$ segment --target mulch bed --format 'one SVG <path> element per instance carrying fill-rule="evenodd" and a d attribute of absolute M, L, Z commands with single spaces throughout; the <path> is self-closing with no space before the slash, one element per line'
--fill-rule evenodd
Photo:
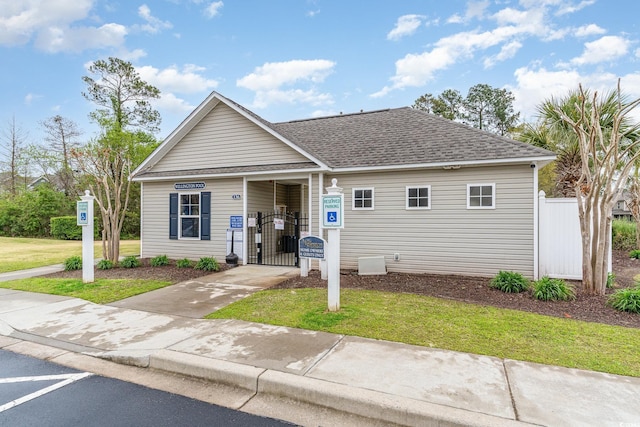
<path fill-rule="evenodd" d="M 449 275 L 389 273 L 385 275 L 361 276 L 352 271 L 342 271 L 340 283 L 341 288 L 361 289 L 418 294 L 489 306 L 519 310 L 552 316 L 636 328 L 640 328 L 640 314 L 620 312 L 606 305 L 607 296 L 591 296 L 581 293 L 581 282 L 570 281 L 576 288 L 576 300 L 568 302 L 546 302 L 535 300 L 529 292 L 517 294 L 507 294 L 488 286 L 489 278 Z M 148 259 L 142 259 L 143 266 L 136 268 L 116 268 L 109 270 L 95 270 L 95 278 L 130 278 L 167 280 L 175 283 L 201 277 L 210 273 L 188 268 L 178 268 L 174 265 L 159 267 L 150 267 Z M 616 276 L 616 288 L 633 286 L 635 282 L 634 277 L 640 274 L 640 260 L 630 259 L 627 252 L 613 251 L 613 270 Z M 274 286 L 273 289 L 326 287 L 328 283 L 320 278 L 320 272 L 313 270 L 307 278 L 295 277 Z M 47 277 L 67 277 L 82 278 L 82 271 L 52 273 Z M 231 268 L 225 264 L 220 263 L 221 269 Z M 606 291 L 608 295 L 616 289 Z"/>

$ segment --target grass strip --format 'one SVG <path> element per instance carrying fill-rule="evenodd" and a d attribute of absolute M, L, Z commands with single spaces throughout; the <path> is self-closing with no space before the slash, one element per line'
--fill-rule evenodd
<path fill-rule="evenodd" d="M 72 256 L 81 256 L 82 252 L 82 241 L 66 241 L 50 239 L 14 238 L 0 237 L 0 272 L 1 273 L 58 264 L 62 264 L 64 260 Z M 121 256 L 136 255 L 140 254 L 140 242 L 137 240 L 124 240 L 120 242 L 120 252 Z M 97 240 L 94 244 L 94 253 L 97 258 L 101 257 L 102 253 L 102 242 Z"/>
<path fill-rule="evenodd" d="M 471 304 L 417 295 L 346 289 L 341 290 L 341 310 L 334 313 L 327 311 L 327 289 L 263 290 L 205 317 L 210 319 L 227 318 L 369 338 L 546 364 L 640 377 L 640 358 L 637 353 L 640 346 L 640 330 L 633 328 L 627 328 L 553 317 L 513 310 Z"/>
<path fill-rule="evenodd" d="M 10 289 L 80 298 L 98 304 L 105 304 L 168 286 L 172 283 L 168 281 L 152 280 L 112 279 L 98 279 L 91 283 L 83 283 L 81 279 L 45 278 L 30 278 L 4 282 L 0 282 L 0 288 Z"/>

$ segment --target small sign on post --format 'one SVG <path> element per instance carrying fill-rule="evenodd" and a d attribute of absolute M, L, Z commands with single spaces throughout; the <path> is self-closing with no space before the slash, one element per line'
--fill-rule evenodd
<path fill-rule="evenodd" d="M 326 241 L 320 237 L 314 236 L 308 236 L 302 237 L 299 241 L 299 257 L 303 259 L 325 259 L 325 253 Z"/>
<path fill-rule="evenodd" d="M 77 204 L 77 225 L 80 226 L 84 226 L 88 225 L 89 218 L 88 211 L 88 205 L 89 205 L 88 201 L 78 201 Z"/>
<path fill-rule="evenodd" d="M 90 191 L 86 189 L 85 195 L 80 197 L 82 200 L 77 202 L 77 224 L 82 227 L 82 261 L 83 283 L 92 283 L 94 280 L 94 222 L 93 217 L 94 201 L 94 197 L 90 195 Z"/>
<path fill-rule="evenodd" d="M 342 192 L 342 188 L 337 186 L 337 178 L 332 179 L 332 186 L 326 188 L 327 194 L 322 194 L 323 216 L 323 228 L 328 229 L 327 259 L 328 275 L 328 310 L 334 312 L 340 310 L 340 231 L 344 226 L 344 196 Z"/>

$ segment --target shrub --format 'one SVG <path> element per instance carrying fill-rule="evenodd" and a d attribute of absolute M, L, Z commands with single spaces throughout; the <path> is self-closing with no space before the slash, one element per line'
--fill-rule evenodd
<path fill-rule="evenodd" d="M 108 270 L 114 267 L 114 266 L 113 262 L 109 260 L 103 259 L 104 260 L 100 260 L 97 264 L 97 268 L 101 270 Z"/>
<path fill-rule="evenodd" d="M 534 286 L 533 294 L 534 298 L 544 301 L 557 301 L 559 300 L 566 301 L 575 299 L 575 293 L 573 288 L 571 285 L 560 279 L 553 279 L 545 276 L 534 283 L 533 288 Z"/>
<path fill-rule="evenodd" d="M 525 291 L 529 288 L 529 281 L 520 273 L 509 271 L 499 271 L 499 273 L 494 277 L 490 283 L 491 287 L 498 289 L 506 293 L 517 293 Z"/>
<path fill-rule="evenodd" d="M 631 288 L 621 289 L 613 293 L 608 300 L 608 304 L 617 310 L 635 313 L 640 313 L 640 286 L 636 286 L 635 288 Z"/>
<path fill-rule="evenodd" d="M 64 270 L 66 271 L 79 270 L 82 268 L 82 258 L 79 256 L 74 256 L 67 258 L 64 262 Z"/>
<path fill-rule="evenodd" d="M 195 267 L 195 269 L 206 271 L 218 271 L 219 269 L 219 265 L 217 261 L 214 257 L 203 257 L 198 261 Z"/>
<path fill-rule="evenodd" d="M 82 240 L 82 226 L 77 225 L 77 216 L 62 216 L 60 217 L 51 217 L 50 222 L 51 236 L 56 239 L 65 240 Z M 100 222 L 98 218 L 94 218 L 94 239 L 100 239 Z"/>
<path fill-rule="evenodd" d="M 614 273 L 610 272 L 607 275 L 606 288 L 613 288 L 615 284 L 616 275 Z"/>
<path fill-rule="evenodd" d="M 629 254 L 629 255 L 631 258 L 640 259 L 640 250 L 632 250 Z"/>
<path fill-rule="evenodd" d="M 152 258 L 150 262 L 151 266 L 156 267 L 169 265 L 169 260 L 167 256 L 165 255 L 160 255 L 153 258 Z"/>
<path fill-rule="evenodd" d="M 612 220 L 612 249 L 617 250 L 623 250 L 627 251 L 635 248 L 636 244 L 635 233 L 636 235 L 636 226 L 635 222 L 626 220 Z"/>
<path fill-rule="evenodd" d="M 176 262 L 176 266 L 179 268 L 190 268 L 192 265 L 192 261 L 187 258 L 183 258 L 185 259 L 177 260 Z"/>
<path fill-rule="evenodd" d="M 128 256 L 123 259 L 121 263 L 120 263 L 122 267 L 127 268 L 133 268 L 140 267 L 141 263 L 139 259 L 135 256 Z"/>

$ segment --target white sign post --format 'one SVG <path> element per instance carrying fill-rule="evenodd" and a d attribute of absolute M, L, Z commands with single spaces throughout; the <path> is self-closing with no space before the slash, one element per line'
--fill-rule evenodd
<path fill-rule="evenodd" d="M 327 257 L 328 279 L 328 310 L 334 312 L 340 310 L 340 229 L 344 228 L 344 196 L 342 193 L 342 188 L 337 186 L 337 178 L 332 179 L 332 186 L 326 188 L 327 194 L 322 195 L 323 215 L 322 221 L 324 229 L 328 229 Z"/>
<path fill-rule="evenodd" d="M 94 197 L 90 195 L 90 191 L 86 190 L 84 196 L 81 196 L 81 201 L 77 201 L 77 225 L 82 226 L 82 269 L 83 283 L 92 283 L 94 280 L 94 220 L 93 216 L 94 206 Z"/>

